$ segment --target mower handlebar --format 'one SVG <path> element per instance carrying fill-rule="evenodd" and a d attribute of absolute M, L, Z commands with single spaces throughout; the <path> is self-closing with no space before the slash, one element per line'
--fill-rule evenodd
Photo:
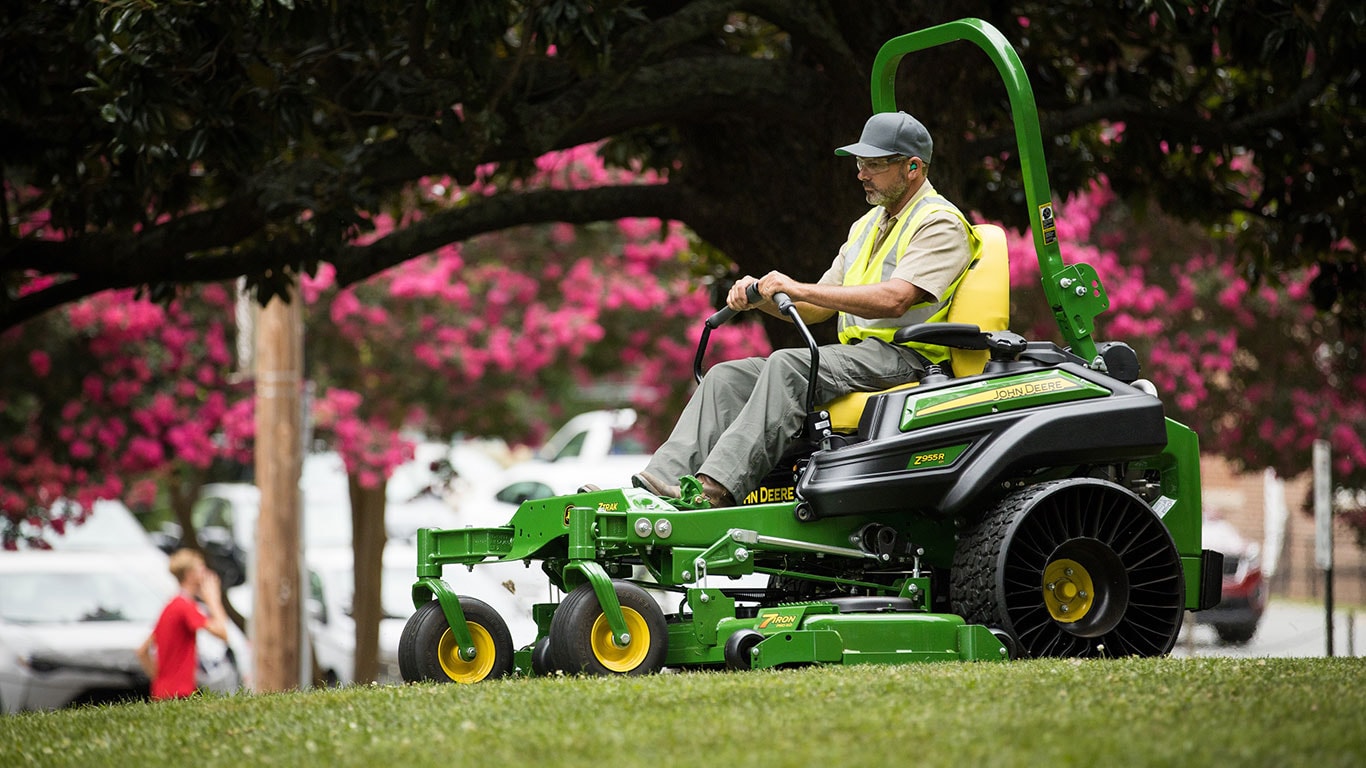
<path fill-rule="evenodd" d="M 714 329 L 724 324 L 737 314 L 738 311 L 726 306 L 716 312 L 705 321 L 707 328 Z M 751 304 L 756 303 L 763 299 L 757 287 L 757 283 L 753 283 L 746 289 L 746 298 Z M 780 294 L 785 298 L 786 294 Z M 776 301 L 777 295 L 774 296 Z"/>
<path fill-rule="evenodd" d="M 704 326 L 694 360 L 694 379 L 700 383 L 703 376 L 703 361 L 711 331 L 727 322 L 738 313 L 728 306 L 717 311 L 704 322 Z M 813 372 L 818 369 L 818 354 L 815 341 L 802 321 L 795 305 L 787 293 L 779 291 L 771 297 L 781 312 L 791 318 L 803 334 L 811 351 Z M 746 298 L 752 304 L 758 303 L 763 298 L 757 287 L 757 282 L 747 287 Z M 808 400 L 813 400 L 815 380 L 813 375 L 808 394 Z"/>
<path fill-rule="evenodd" d="M 773 294 L 772 298 L 781 313 L 790 315 L 794 305 L 788 294 L 779 290 Z"/>

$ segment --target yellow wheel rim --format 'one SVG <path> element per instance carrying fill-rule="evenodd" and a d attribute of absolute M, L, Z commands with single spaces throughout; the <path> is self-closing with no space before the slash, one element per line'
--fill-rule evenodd
<path fill-rule="evenodd" d="M 1070 623 L 1078 621 L 1087 615 L 1095 601 L 1095 587 L 1089 572 L 1077 562 L 1069 559 L 1059 559 L 1047 565 L 1044 572 L 1042 586 L 1045 605 L 1054 620 L 1064 623 Z"/>
<path fill-rule="evenodd" d="M 464 684 L 480 682 L 488 677 L 495 664 L 496 649 L 490 633 L 481 625 L 467 621 L 467 627 L 472 639 L 476 654 L 473 660 L 466 662 L 459 656 L 459 647 L 449 627 L 444 631 L 438 643 L 438 658 L 441 668 L 452 681 Z"/>
<path fill-rule="evenodd" d="M 644 618 L 634 609 L 622 605 L 622 612 L 626 627 L 631 639 L 627 646 L 619 647 L 614 643 L 611 629 L 604 615 L 599 615 L 591 629 L 590 642 L 595 659 L 611 672 L 622 673 L 630 672 L 640 666 L 646 660 L 652 640 L 649 627 Z"/>

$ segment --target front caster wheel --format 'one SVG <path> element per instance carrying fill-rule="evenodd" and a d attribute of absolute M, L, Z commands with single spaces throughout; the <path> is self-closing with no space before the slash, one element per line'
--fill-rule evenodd
<path fill-rule="evenodd" d="M 727 667 L 731 670 L 752 670 L 752 650 L 765 639 L 764 635 L 752 629 L 741 629 L 732 634 L 727 640 L 724 646 L 723 652 Z"/>
<path fill-rule="evenodd" d="M 406 682 L 442 682 L 473 683 L 507 675 L 513 668 L 513 645 L 510 632 L 504 620 L 487 604 L 477 599 L 461 596 L 459 600 L 476 653 L 474 658 L 468 661 L 461 658 L 457 643 L 438 601 L 432 600 L 418 609 L 408 621 L 400 638 L 399 653 L 400 670 Z"/>
<path fill-rule="evenodd" d="M 616 581 L 614 586 L 630 640 L 625 646 L 617 646 L 605 615 L 590 584 L 582 584 L 566 596 L 554 614 L 549 631 L 550 641 L 549 655 L 555 668 L 570 673 L 582 673 L 592 675 L 638 675 L 655 673 L 661 669 L 667 652 L 667 628 L 663 613 L 656 602 L 641 588 L 629 582 Z"/>

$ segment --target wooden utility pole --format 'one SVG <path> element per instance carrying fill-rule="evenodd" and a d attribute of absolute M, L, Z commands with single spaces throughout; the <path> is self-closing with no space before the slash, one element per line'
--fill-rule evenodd
<path fill-rule="evenodd" d="M 300 543 L 299 479 L 301 470 L 302 392 L 302 302 L 295 284 L 291 303 L 275 298 L 260 312 L 257 328 L 256 374 L 256 438 L 255 473 L 261 501 L 256 536 L 256 581 L 251 627 L 256 672 L 255 683 L 259 691 L 282 691 L 300 688 L 302 633 Z"/>

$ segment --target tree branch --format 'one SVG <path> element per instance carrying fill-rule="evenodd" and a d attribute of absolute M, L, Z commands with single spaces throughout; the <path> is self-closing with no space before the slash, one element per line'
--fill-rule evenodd
<path fill-rule="evenodd" d="M 427 217 L 367 246 L 347 246 L 333 259 L 339 284 L 345 286 L 361 281 L 388 268 L 451 243 L 518 225 L 557 222 L 577 224 L 628 217 L 681 218 L 686 207 L 685 196 L 674 184 L 603 187 L 570 191 L 556 190 L 497 195 Z"/>
<path fill-rule="evenodd" d="M 121 281 L 133 285 L 157 280 L 183 263 L 187 254 L 212 251 L 233 246 L 262 228 L 266 221 L 265 213 L 257 208 L 254 193 L 234 199 L 218 208 L 186 214 L 140 232 L 124 235 L 97 233 L 60 240 L 27 240 L 9 241 L 0 246 L 0 271 L 15 272 L 31 269 L 45 275 L 79 274 L 84 277 Z"/>
<path fill-rule="evenodd" d="M 1291 97 L 1278 102 L 1266 109 L 1242 115 L 1238 119 L 1226 122 L 1201 118 L 1187 111 L 1181 111 L 1136 97 L 1124 96 L 1090 102 L 1071 109 L 1040 116 L 1040 126 L 1043 135 L 1062 135 L 1101 120 L 1137 120 L 1171 129 L 1179 129 L 1192 135 L 1206 135 L 1210 145 L 1229 142 L 1241 143 L 1258 136 L 1260 131 L 1281 122 L 1293 120 L 1325 90 L 1328 80 L 1320 73 L 1314 77 L 1304 81 Z M 985 156 L 1015 149 L 1015 138 L 1012 132 L 972 141 L 966 145 L 973 155 Z"/>
<path fill-rule="evenodd" d="M 16 299 L 0 300 L 0 329 L 8 329 L 64 304 L 94 295 L 111 287 L 103 281 L 97 281 L 84 278 L 75 278 L 57 283 L 45 289 L 27 294 Z"/>

